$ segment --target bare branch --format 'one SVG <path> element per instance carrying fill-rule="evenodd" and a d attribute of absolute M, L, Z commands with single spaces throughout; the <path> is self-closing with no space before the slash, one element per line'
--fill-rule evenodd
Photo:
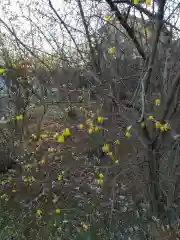
<path fill-rule="evenodd" d="M 48 0 L 50 8 L 51 8 L 57 17 L 63 25 L 70 36 L 77 49 L 77 50 L 81 57 L 84 62 L 86 62 L 77 44 L 72 34 L 68 28 L 66 24 L 63 20 L 59 15 L 53 6 L 51 0 Z"/>
<path fill-rule="evenodd" d="M 106 1 L 109 5 L 111 9 L 111 11 L 115 12 L 115 14 L 117 18 L 120 22 L 126 31 L 133 42 L 135 46 L 136 47 L 138 52 L 143 59 L 144 60 L 146 60 L 146 56 L 143 49 L 140 44 L 137 38 L 136 37 L 134 30 L 134 29 L 129 26 L 122 15 L 118 9 L 118 7 L 114 4 L 112 0 L 106 0 Z"/>
<path fill-rule="evenodd" d="M 159 5 L 159 7 L 157 17 L 155 29 L 155 33 L 154 40 L 152 48 L 152 53 L 149 59 L 148 66 L 148 73 L 144 83 L 145 93 L 147 93 L 150 82 L 152 71 L 155 60 L 156 53 L 158 45 L 160 34 L 163 24 L 164 10 L 166 0 L 162 0 Z"/>

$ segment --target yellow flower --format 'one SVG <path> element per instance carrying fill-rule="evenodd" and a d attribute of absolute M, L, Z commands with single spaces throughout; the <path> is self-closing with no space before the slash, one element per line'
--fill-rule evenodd
<path fill-rule="evenodd" d="M 23 115 L 18 115 L 20 116 L 16 116 L 16 120 L 23 120 Z"/>
<path fill-rule="evenodd" d="M 111 152 L 107 152 L 107 155 L 111 157 L 113 156 L 113 153 Z"/>
<path fill-rule="evenodd" d="M 92 134 L 93 130 L 91 127 L 89 130 L 88 128 L 88 133 L 91 134 Z"/>
<path fill-rule="evenodd" d="M 84 125 L 83 124 L 79 124 L 79 129 L 83 129 L 84 127 Z"/>
<path fill-rule="evenodd" d="M 63 175 L 61 174 L 59 174 L 57 178 L 59 182 L 60 181 L 63 179 Z"/>
<path fill-rule="evenodd" d="M 13 189 L 12 192 L 15 193 L 16 193 L 16 189 Z"/>
<path fill-rule="evenodd" d="M 99 123 L 103 123 L 104 122 L 104 118 L 100 116 L 97 118 L 97 122 Z"/>
<path fill-rule="evenodd" d="M 99 132 L 100 130 L 100 128 L 96 126 L 95 125 L 94 130 L 95 132 Z"/>
<path fill-rule="evenodd" d="M 110 148 L 110 145 L 109 144 L 105 144 L 102 148 L 102 151 L 105 153 L 109 152 Z"/>
<path fill-rule="evenodd" d="M 167 123 L 163 126 L 168 130 L 171 128 L 171 127 L 169 123 Z"/>
<path fill-rule="evenodd" d="M 103 183 L 103 179 L 97 179 L 97 183 L 98 185 L 102 185 Z"/>
<path fill-rule="evenodd" d="M 39 214 L 39 217 L 42 213 L 42 212 L 39 208 L 36 212 L 38 216 Z"/>
<path fill-rule="evenodd" d="M 133 4 L 139 4 L 140 2 L 140 0 L 133 0 Z"/>
<path fill-rule="evenodd" d="M 64 143 L 65 139 L 63 135 L 62 135 L 58 137 L 57 141 L 61 143 Z"/>
<path fill-rule="evenodd" d="M 28 169 L 32 169 L 33 168 L 33 164 L 27 164 L 23 166 L 25 167 L 24 168 Z"/>
<path fill-rule="evenodd" d="M 155 101 L 155 105 L 158 106 L 160 106 L 161 100 L 160 99 L 156 99 Z"/>
<path fill-rule="evenodd" d="M 12 186 L 15 187 L 16 187 L 16 183 L 12 183 Z"/>
<path fill-rule="evenodd" d="M 104 178 L 104 174 L 102 173 L 100 173 L 99 176 L 100 179 L 103 179 Z"/>
<path fill-rule="evenodd" d="M 24 178 L 23 180 L 24 182 L 28 182 L 28 178 Z"/>
<path fill-rule="evenodd" d="M 1 199 L 4 199 L 8 197 L 8 196 L 5 192 L 2 196 L 1 194 Z"/>
<path fill-rule="evenodd" d="M 115 160 L 114 163 L 117 164 L 119 163 L 119 160 Z"/>
<path fill-rule="evenodd" d="M 112 21 L 111 20 L 111 18 L 110 17 L 106 15 L 105 17 L 104 15 L 104 19 L 108 22 Z"/>
<path fill-rule="evenodd" d="M 153 120 L 154 119 L 153 116 L 148 116 L 148 120 Z"/>
<path fill-rule="evenodd" d="M 126 137 L 131 137 L 132 133 L 131 135 L 131 132 L 127 131 L 125 134 Z"/>
<path fill-rule="evenodd" d="M 155 124 L 155 126 L 157 129 L 162 127 L 162 124 L 158 121 L 156 121 Z"/>
<path fill-rule="evenodd" d="M 54 138 L 57 138 L 59 135 L 57 131 L 54 135 Z"/>
<path fill-rule="evenodd" d="M 151 5 L 151 0 L 146 0 L 146 5 L 149 6 Z"/>
<path fill-rule="evenodd" d="M 163 125 L 161 125 L 160 130 L 164 132 L 166 132 L 170 129 L 170 125 L 171 124 L 167 123 Z"/>
<path fill-rule="evenodd" d="M 60 209 L 56 209 L 56 214 L 60 214 L 61 212 L 61 210 Z"/>
<path fill-rule="evenodd" d="M 69 129 L 70 128 L 67 128 L 63 131 L 62 136 L 65 136 L 66 137 L 71 135 L 71 133 Z"/>
<path fill-rule="evenodd" d="M 88 125 L 92 124 L 92 120 L 91 119 L 87 119 L 86 122 L 87 126 Z"/>
<path fill-rule="evenodd" d="M 112 48 L 108 48 L 108 54 L 110 55 L 114 55 L 116 52 L 116 48 L 114 47 L 110 47 Z"/>
<path fill-rule="evenodd" d="M 119 145 L 120 143 L 120 141 L 119 140 L 115 140 L 114 143 L 115 145 Z"/>
<path fill-rule="evenodd" d="M 142 128 L 145 128 L 145 124 L 146 123 L 142 122 L 140 124 Z"/>
<path fill-rule="evenodd" d="M 4 75 L 4 74 L 6 71 L 6 69 L 0 69 L 0 74 L 3 75 Z"/>
<path fill-rule="evenodd" d="M 87 231 L 89 227 L 87 226 L 89 225 L 87 225 L 83 223 L 82 222 L 82 226 L 85 231 Z"/>
<path fill-rule="evenodd" d="M 45 165 L 46 161 L 47 160 L 43 159 L 40 161 L 38 162 L 43 165 L 44 163 Z"/>
<path fill-rule="evenodd" d="M 160 128 L 160 129 L 163 133 L 165 130 L 163 125 L 161 125 Z"/>

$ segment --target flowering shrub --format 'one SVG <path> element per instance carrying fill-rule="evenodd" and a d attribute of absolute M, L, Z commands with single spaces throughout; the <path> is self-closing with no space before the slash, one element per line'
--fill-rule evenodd
<path fill-rule="evenodd" d="M 74 236 L 83 236 L 87 235 L 91 239 L 91 230 L 95 231 L 96 235 L 103 238 L 116 239 L 116 236 L 129 236 L 135 235 L 140 239 L 144 239 L 149 230 L 146 233 L 141 230 L 145 223 L 147 230 L 149 225 L 146 214 L 149 208 L 138 207 L 132 197 L 127 197 L 127 191 L 132 191 L 127 184 L 123 184 L 125 175 L 121 172 L 126 164 L 120 154 L 123 142 L 125 138 L 129 141 L 133 138 L 134 132 L 133 126 L 128 126 L 122 131 L 123 139 L 119 139 L 118 135 L 108 140 L 108 135 L 106 132 L 106 138 L 103 137 L 105 130 L 109 130 L 106 124 L 107 118 L 101 115 L 97 115 L 80 107 L 81 108 L 73 108 L 80 114 L 79 121 L 68 125 L 67 119 L 63 122 L 55 123 L 51 129 L 49 124 L 43 127 L 40 134 L 32 133 L 27 146 L 29 150 L 22 156 L 17 161 L 22 170 L 10 171 L 1 178 L 1 206 L 10 208 L 14 204 L 28 212 L 23 218 L 30 221 L 34 221 L 43 229 L 44 224 L 48 224 L 53 236 L 60 236 L 64 239 Z M 161 123 L 150 114 L 140 125 L 143 129 L 150 120 L 157 130 L 165 132 L 171 130 L 168 123 Z M 111 228 L 114 235 L 110 236 L 106 229 L 107 224 Z M 71 228 L 70 236 L 64 234 Z M 155 101 L 155 105 L 159 107 L 160 101 Z M 118 193 L 115 197 L 113 194 L 114 188 Z M 16 120 L 23 121 L 22 117 L 16 117 Z M 93 155 L 87 154 L 91 148 Z M 97 149 L 100 154 L 95 154 Z M 35 234 L 40 234 L 39 229 Z M 125 221 L 127 215 L 129 220 Z M 120 224 L 122 220 L 126 222 Z M 32 234 L 28 231 L 29 236 Z"/>

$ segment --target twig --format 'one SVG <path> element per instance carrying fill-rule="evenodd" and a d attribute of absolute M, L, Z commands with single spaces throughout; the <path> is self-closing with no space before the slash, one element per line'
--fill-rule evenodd
<path fill-rule="evenodd" d="M 133 42 L 143 60 L 146 60 L 146 56 L 143 49 L 140 44 L 137 38 L 136 37 L 134 29 L 129 26 L 123 17 L 118 9 L 118 8 L 114 3 L 112 0 L 106 0 L 106 1 L 109 5 L 111 9 L 111 11 L 115 12 L 115 14 L 117 18 L 123 27 L 126 31 Z"/>

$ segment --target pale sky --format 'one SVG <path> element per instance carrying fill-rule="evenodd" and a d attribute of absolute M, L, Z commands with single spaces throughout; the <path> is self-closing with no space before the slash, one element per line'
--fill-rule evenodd
<path fill-rule="evenodd" d="M 0 0 L 0 17 L 9 24 L 7 17 L 7 15 L 10 16 L 17 14 L 18 16 L 21 15 L 21 10 L 18 3 L 25 5 L 26 5 L 31 2 L 31 6 L 35 9 L 38 8 L 42 10 L 43 7 L 44 7 L 46 13 L 47 10 L 48 14 L 50 14 L 50 9 L 48 5 L 48 0 L 44 0 L 47 4 L 46 6 L 39 6 L 36 4 L 33 5 L 33 0 Z M 11 19 L 11 22 L 13 22 L 14 29 L 16 30 L 17 34 L 21 32 L 21 36 L 27 32 L 27 30 L 30 30 L 30 25 L 29 21 L 22 19 L 19 22 L 14 19 Z M 63 13 L 71 11 L 68 9 L 67 4 L 64 0 L 51 0 L 54 7 L 54 8 L 60 10 L 57 12 Z M 77 22 L 74 18 L 73 13 L 71 14 L 73 15 L 69 14 L 68 19 L 69 24 L 74 27 L 76 27 Z M 46 21 L 43 19 L 36 19 L 31 14 L 31 19 L 35 22 L 40 26 L 46 25 Z M 47 41 L 43 40 L 43 48 L 47 51 L 49 51 L 50 47 Z M 62 36 L 62 33 L 55 30 L 58 36 Z M 28 17 L 28 10 L 24 11 L 24 14 Z M 48 32 L 43 29 L 42 30 L 48 37 Z M 35 0 L 37 4 L 38 1 L 39 0 Z M 64 30 L 63 35 L 66 34 Z M 3 6 L 6 6 L 4 10 Z M 2 27 L 0 24 L 1 29 L 2 31 Z M 6 10 L 8 13 L 5 12 L 6 8 Z M 72 17 L 72 18 L 69 17 L 73 16 Z M 53 30 L 53 25 L 52 28 Z"/>
<path fill-rule="evenodd" d="M 12 16 L 16 14 L 19 16 L 21 15 L 21 10 L 19 6 L 19 3 L 23 5 L 28 5 L 28 4 L 33 2 L 33 0 L 0 0 L 0 16 L 3 20 L 4 21 L 9 24 L 7 17 L 6 10 L 8 13 L 8 15 L 9 17 L 12 13 Z M 17 21 L 13 19 L 10 19 L 14 27 L 14 24 L 20 25 L 18 26 L 15 25 L 15 30 L 17 29 L 21 29 L 21 31 L 25 33 L 29 28 L 30 30 L 30 25 L 28 21 L 23 20 Z M 59 9 L 60 11 L 57 12 L 63 13 L 64 11 L 65 4 L 64 0 L 51 0 L 53 5 L 55 9 Z M 48 51 L 49 50 L 49 46 L 47 42 L 45 40 L 44 43 L 44 49 Z M 46 20 L 45 22 L 42 18 L 41 20 L 40 18 L 39 23 L 41 22 L 41 24 L 46 24 Z M 31 18 L 34 22 L 38 22 L 37 21 L 31 14 Z M 23 14 L 25 14 L 28 18 L 28 11 L 26 11 L 24 10 Z M 7 31 L 2 27 L 4 26 L 0 25 L 2 31 Z M 48 0 L 43 0 L 48 3 Z M 35 1 L 38 2 L 38 1 L 39 0 Z M 5 8 L 2 7 L 5 6 Z M 41 5 L 40 8 L 42 7 Z M 17 33 L 19 32 L 18 30 Z M 25 9 L 24 7 L 23 9 Z"/>

